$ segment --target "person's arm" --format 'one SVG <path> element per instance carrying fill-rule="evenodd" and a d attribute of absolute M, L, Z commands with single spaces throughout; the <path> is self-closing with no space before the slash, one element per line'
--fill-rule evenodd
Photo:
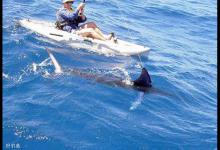
<path fill-rule="evenodd" d="M 86 21 L 87 19 L 88 18 L 84 15 L 83 15 L 79 17 L 79 22 L 82 23 Z"/>
<path fill-rule="evenodd" d="M 69 20 L 73 20 L 78 18 L 79 16 L 78 15 L 79 11 L 77 8 L 75 12 L 64 11 L 66 10 L 60 11 L 60 16 L 64 19 Z"/>
<path fill-rule="evenodd" d="M 79 15 L 80 14 L 78 19 L 79 23 L 82 23 L 86 21 L 87 19 L 85 15 L 84 14 L 84 9 L 82 9 L 79 11 Z"/>
<path fill-rule="evenodd" d="M 85 5 L 82 3 L 80 3 L 75 12 L 71 12 L 66 10 L 67 9 L 60 10 L 58 16 L 59 16 L 66 20 L 71 20 L 69 21 L 73 20 L 78 19 L 80 10 L 84 8 Z"/>

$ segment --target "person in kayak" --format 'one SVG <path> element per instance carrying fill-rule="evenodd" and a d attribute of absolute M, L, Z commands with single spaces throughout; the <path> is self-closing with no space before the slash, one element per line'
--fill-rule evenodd
<path fill-rule="evenodd" d="M 97 26 L 94 22 L 91 22 L 85 23 L 87 19 L 85 15 L 84 16 L 84 11 L 85 3 L 80 3 L 74 12 L 73 8 L 72 10 L 72 5 L 74 1 L 75 0 L 63 0 L 63 6 L 57 13 L 57 18 L 56 27 L 59 29 L 69 32 L 75 33 L 84 37 L 88 37 L 105 41 L 108 40 L 112 40 L 116 43 L 117 42 L 117 38 L 115 37 L 114 33 L 111 33 L 107 36 L 104 35 Z M 83 24 L 79 26 L 80 23 L 84 23 L 85 24 Z"/>

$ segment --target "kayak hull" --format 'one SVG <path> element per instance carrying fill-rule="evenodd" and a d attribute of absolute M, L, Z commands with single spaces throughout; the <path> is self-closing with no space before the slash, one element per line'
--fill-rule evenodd
<path fill-rule="evenodd" d="M 81 48 L 101 54 L 114 55 L 121 55 L 128 56 L 140 54 L 146 52 L 150 50 L 150 48 L 131 43 L 118 39 L 118 43 L 114 43 L 111 41 L 104 41 L 88 38 L 82 37 L 78 35 L 64 31 L 57 29 L 54 24 L 46 21 L 33 20 L 25 19 L 21 19 L 23 20 L 19 20 L 19 24 L 24 27 L 32 31 L 50 39 L 52 39 L 58 42 L 62 42 L 65 43 L 73 48 L 77 48 L 77 49 Z"/>

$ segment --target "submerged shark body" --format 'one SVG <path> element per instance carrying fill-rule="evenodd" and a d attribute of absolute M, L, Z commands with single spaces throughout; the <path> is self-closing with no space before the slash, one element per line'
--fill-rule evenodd
<path fill-rule="evenodd" d="M 146 92 L 151 86 L 152 88 L 151 80 L 150 76 L 146 68 L 143 68 L 141 74 L 138 79 L 135 80 L 130 82 L 129 83 L 120 78 L 113 76 L 105 76 L 97 74 L 91 73 L 77 69 L 72 69 L 70 72 L 71 74 L 82 77 L 83 78 L 95 81 L 96 82 L 105 84 L 113 86 L 117 86 L 125 88 L 132 88 L 136 90 Z M 54 65 L 55 69 L 55 73 L 63 73 L 63 71 L 61 67 L 56 59 L 52 53 L 47 49 L 47 51 Z"/>

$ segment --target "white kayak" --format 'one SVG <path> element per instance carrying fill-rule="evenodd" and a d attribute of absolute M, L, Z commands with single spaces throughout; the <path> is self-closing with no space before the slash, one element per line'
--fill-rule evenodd
<path fill-rule="evenodd" d="M 23 19 L 19 21 L 20 25 L 37 33 L 45 37 L 47 37 L 54 40 L 58 42 L 63 42 L 68 45 L 74 48 L 81 48 L 98 53 L 103 54 L 118 55 L 122 55 L 126 56 L 135 55 L 146 52 L 150 50 L 150 48 L 131 43 L 118 39 L 118 40 L 117 44 L 112 41 L 103 41 L 95 39 L 87 38 L 75 34 L 60 30 L 56 28 L 55 29 L 55 24 L 50 22 L 44 21 L 25 19 Z"/>

